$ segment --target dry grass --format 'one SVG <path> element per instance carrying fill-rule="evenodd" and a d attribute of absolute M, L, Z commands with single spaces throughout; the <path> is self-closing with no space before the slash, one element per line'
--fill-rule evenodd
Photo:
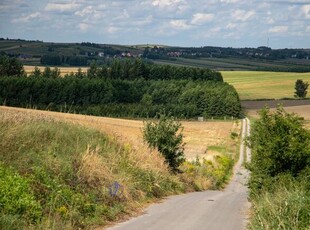
<path fill-rule="evenodd" d="M 56 67 L 60 70 L 61 76 L 63 76 L 67 74 L 74 73 L 78 72 L 79 67 Z M 27 74 L 27 75 L 32 73 L 34 70 L 35 66 L 30 66 L 24 65 L 24 69 Z M 86 73 L 88 68 L 89 67 L 81 67 L 82 72 Z M 45 68 L 44 66 L 38 66 L 39 69 L 43 72 Z M 53 68 L 52 66 L 51 68 Z"/>
<path fill-rule="evenodd" d="M 165 167 L 162 165 L 163 161 L 157 153 L 156 155 L 160 159 L 154 159 L 154 155 L 149 154 L 150 150 L 149 151 L 143 142 L 141 130 L 143 126 L 143 121 L 139 120 L 131 120 L 111 118 L 90 116 L 64 113 L 16 108 L 0 106 L 0 110 L 21 111 L 40 116 L 48 115 L 54 118 L 67 121 L 94 128 L 115 138 L 129 148 L 133 148 L 139 152 L 144 152 L 143 156 L 137 156 L 137 165 L 142 159 L 144 167 L 148 165 L 154 165 L 154 161 L 158 163 L 159 168 Z M 227 149 L 231 149 L 231 153 L 234 153 L 232 148 L 235 143 L 230 137 L 231 132 L 240 133 L 240 122 L 229 121 L 191 122 L 185 121 L 181 123 L 184 127 L 184 142 L 186 143 L 185 152 L 187 159 L 195 159 L 197 155 L 201 158 L 212 159 L 213 155 L 221 153 L 215 150 L 207 150 L 211 146 L 221 146 Z"/>

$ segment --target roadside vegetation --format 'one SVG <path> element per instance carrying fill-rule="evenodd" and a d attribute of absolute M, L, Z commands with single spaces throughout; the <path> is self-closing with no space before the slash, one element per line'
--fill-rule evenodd
<path fill-rule="evenodd" d="M 249 144 L 252 149 L 252 160 L 249 166 L 251 173 L 251 177 L 249 183 L 250 193 L 250 197 L 252 204 L 252 212 L 249 225 L 249 229 L 292 229 L 296 230 L 309 229 L 310 223 L 310 158 L 310 132 L 304 126 L 303 119 L 294 114 L 289 114 L 280 107 L 273 112 L 266 108 L 260 111 L 260 118 L 254 123 L 249 141 Z"/>
<path fill-rule="evenodd" d="M 144 148 L 136 149 L 129 143 L 120 143 L 116 137 L 103 134 L 93 129 L 59 121 L 44 115 L 39 116 L 24 112 L 18 112 L 0 111 L 0 217 L 0 229 L 87 229 L 117 221 L 140 210 L 147 203 L 164 196 L 191 191 L 199 191 L 210 188 L 214 189 L 223 187 L 229 177 L 233 162 L 233 156 L 218 156 L 214 161 L 209 160 L 182 163 L 179 168 L 184 173 L 172 173 L 164 157 L 155 150 Z"/>

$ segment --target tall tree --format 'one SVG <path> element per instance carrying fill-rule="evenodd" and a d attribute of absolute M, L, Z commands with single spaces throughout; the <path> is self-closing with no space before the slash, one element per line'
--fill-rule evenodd
<path fill-rule="evenodd" d="M 294 96 L 300 98 L 305 98 L 307 94 L 307 90 L 309 85 L 309 83 L 307 82 L 302 81 L 304 80 L 298 79 L 295 84 L 295 91 L 296 89 Z"/>
<path fill-rule="evenodd" d="M 13 57 L 14 58 L 12 58 L 5 56 L 0 56 L 0 76 L 24 76 L 25 74 L 23 66 L 21 62 L 17 59 Z"/>

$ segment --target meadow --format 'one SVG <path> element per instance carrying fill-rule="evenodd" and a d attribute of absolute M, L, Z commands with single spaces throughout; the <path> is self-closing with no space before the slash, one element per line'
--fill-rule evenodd
<path fill-rule="evenodd" d="M 277 72 L 246 71 L 221 71 L 224 81 L 234 86 L 238 93 L 241 100 L 273 99 L 290 98 L 294 98 L 294 91 L 295 83 L 297 79 L 301 79 L 304 81 L 310 82 L 310 73 L 299 73 Z M 310 94 L 308 94 L 306 98 L 310 98 Z"/>

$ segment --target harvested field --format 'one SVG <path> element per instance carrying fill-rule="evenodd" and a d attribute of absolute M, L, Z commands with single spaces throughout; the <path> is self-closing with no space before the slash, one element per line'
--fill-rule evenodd
<path fill-rule="evenodd" d="M 284 107 L 285 111 L 289 112 L 290 113 L 295 113 L 300 116 L 304 118 L 305 120 L 305 126 L 310 129 L 310 104 L 307 105 L 287 106 Z M 246 109 L 246 114 L 250 117 L 254 118 L 258 118 L 258 114 L 259 109 L 248 109 L 247 111 Z M 271 108 L 271 111 L 274 111 L 275 109 L 276 108 Z"/>
<path fill-rule="evenodd" d="M 212 156 L 216 154 L 220 154 L 224 151 L 233 154 L 235 153 L 236 142 L 230 138 L 231 131 L 232 132 L 240 133 L 240 122 L 236 121 L 222 121 L 196 122 L 183 121 L 181 122 L 184 127 L 184 142 L 186 143 L 185 152 L 187 159 L 195 159 L 196 156 L 212 159 Z M 54 118 L 83 125 L 88 127 L 92 127 L 107 134 L 115 137 L 120 141 L 124 143 L 130 143 L 135 148 L 139 148 L 144 145 L 142 137 L 141 129 L 143 126 L 143 121 L 139 120 L 131 120 L 100 117 L 63 113 L 16 108 L 0 106 L 0 110 L 20 111 L 37 115 L 38 116 L 50 116 Z"/>
<path fill-rule="evenodd" d="M 61 76 L 67 75 L 65 74 L 76 73 L 78 71 L 79 67 L 56 67 L 60 70 Z M 30 66 L 24 65 L 25 72 L 28 74 L 32 74 L 30 73 L 34 71 L 35 66 Z M 87 72 L 88 67 L 81 67 L 82 72 Z M 45 68 L 44 66 L 38 66 L 39 69 L 43 72 Z M 55 67 L 51 67 L 52 70 Z"/>

